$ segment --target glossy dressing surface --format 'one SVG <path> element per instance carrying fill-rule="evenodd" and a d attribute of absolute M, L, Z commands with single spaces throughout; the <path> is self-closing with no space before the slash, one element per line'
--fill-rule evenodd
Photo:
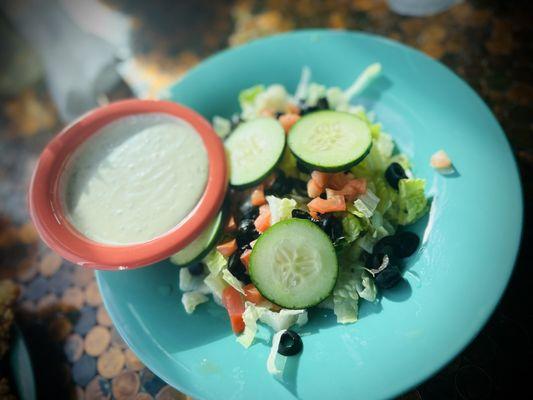
<path fill-rule="evenodd" d="M 178 224 L 197 204 L 206 186 L 208 171 L 207 153 L 201 139 L 192 126 L 185 121 L 168 115 L 154 113 L 123 117 L 105 126 L 78 149 L 67 163 L 60 184 L 63 206 L 70 222 L 83 235 L 99 243 L 122 245 L 148 241 L 165 233 Z"/>

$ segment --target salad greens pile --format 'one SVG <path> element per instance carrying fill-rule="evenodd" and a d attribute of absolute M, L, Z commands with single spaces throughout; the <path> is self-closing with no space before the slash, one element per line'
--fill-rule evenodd
<path fill-rule="evenodd" d="M 309 165 L 301 162 L 297 147 L 286 146 L 280 155 L 274 175 L 294 184 L 286 191 L 274 190 L 272 174 L 263 177 L 248 189 L 244 187 L 231 192 L 232 212 L 251 199 L 253 205 L 258 196 L 264 196 L 261 207 L 251 208 L 253 216 L 244 211 L 238 221 L 255 220 L 255 226 L 241 228 L 249 237 L 242 247 L 237 235 L 234 246 L 227 232 L 200 261 L 205 267 L 200 274 L 192 274 L 189 268 L 180 268 L 180 288 L 183 292 L 182 303 L 187 313 L 192 313 L 198 305 L 207 302 L 209 293 L 217 303 L 227 308 L 231 318 L 234 331 L 240 333 L 236 340 L 246 348 L 252 345 L 260 322 L 270 327 L 274 331 L 272 351 L 267 364 L 270 373 L 278 374 L 282 371 L 283 357 L 278 354 L 282 334 L 292 328 L 297 329 L 308 323 L 307 309 L 291 309 L 276 303 L 276 299 L 268 297 L 260 281 L 252 272 L 259 268 L 254 257 L 254 247 L 263 246 L 272 226 L 302 216 L 322 227 L 331 240 L 337 258 L 338 270 L 333 288 L 317 306 L 333 310 L 339 324 L 357 322 L 359 300 L 376 301 L 379 287 L 387 288 L 390 278 L 378 279 L 388 265 L 397 261 L 388 247 L 400 227 L 412 224 L 427 213 L 429 207 L 425 192 L 425 180 L 414 177 L 408 157 L 397 150 L 392 138 L 365 108 L 351 103 L 381 72 L 381 64 L 372 64 L 345 90 L 338 87 L 328 87 L 311 81 L 311 70 L 305 66 L 295 93 L 291 95 L 284 86 L 278 84 L 253 86 L 240 92 L 239 97 L 241 112 L 231 119 L 215 116 L 212 125 L 220 137 L 224 139 L 233 153 L 242 152 L 239 157 L 231 158 L 232 170 L 252 157 L 229 142 L 239 125 L 268 118 L 278 118 L 289 138 L 304 115 L 325 109 L 357 117 L 357 123 L 363 123 L 371 141 L 363 158 L 341 171 L 315 173 Z M 315 200 L 331 206 L 330 200 L 341 198 L 341 206 L 318 212 L 313 211 L 309 186 L 323 179 L 347 179 L 364 187 L 352 196 L 345 192 L 326 189 L 327 195 L 316 196 Z M 324 228 L 318 221 L 326 215 L 338 222 L 340 229 Z M 249 143 L 261 143 L 262 137 L 251 138 Z M 226 296 L 228 286 L 232 288 L 233 297 Z M 248 140 L 245 133 L 239 140 L 243 142 Z M 301 260 L 301 253 L 292 257 Z M 250 253 L 253 263 L 248 267 Z"/>

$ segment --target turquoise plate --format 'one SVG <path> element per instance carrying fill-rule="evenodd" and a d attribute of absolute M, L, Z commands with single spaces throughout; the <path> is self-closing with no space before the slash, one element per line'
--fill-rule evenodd
<path fill-rule="evenodd" d="M 168 92 L 171 99 L 188 105 L 209 118 L 215 115 L 229 116 L 238 109 L 237 96 L 240 90 L 258 83 L 281 83 L 294 92 L 303 65 L 311 66 L 315 82 L 346 88 L 364 68 L 375 61 L 383 64 L 384 75 L 357 99 L 374 112 L 402 149 L 413 159 L 415 174 L 428 180 L 428 192 L 433 198 L 431 214 L 412 228 L 423 237 L 423 247 L 410 260 L 405 284 L 387 293 L 378 305 L 363 302 L 358 323 L 338 326 L 333 316 L 322 310 L 314 311 L 305 330 L 304 350 L 283 383 L 276 380 L 265 371 L 269 345 L 260 341 L 247 350 L 236 343 L 223 309 L 211 302 L 189 316 L 183 311 L 177 286 L 178 269 L 165 262 L 144 269 L 116 272 L 98 272 L 97 277 L 106 307 L 121 335 L 147 366 L 172 386 L 198 399 L 381 399 L 393 397 L 422 382 L 446 364 L 470 342 L 484 325 L 500 298 L 510 277 L 520 241 L 523 207 L 518 171 L 508 143 L 500 126 L 487 107 L 471 88 L 444 66 L 419 52 L 395 42 L 367 34 L 316 30 L 285 34 L 261 40 L 215 55 L 193 69 Z M 453 176 L 441 176 L 428 166 L 430 156 L 439 149 L 446 149 L 458 171 Z"/>

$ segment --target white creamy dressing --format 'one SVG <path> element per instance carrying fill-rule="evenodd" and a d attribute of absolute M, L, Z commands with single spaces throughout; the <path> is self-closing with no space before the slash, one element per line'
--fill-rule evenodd
<path fill-rule="evenodd" d="M 201 138 L 192 126 L 184 120 L 160 113 L 147 113 L 118 119 L 104 127 L 79 147 L 67 163 L 60 181 L 62 204 L 67 218 L 81 234 L 100 243 L 122 245 L 149 241 L 169 231 L 185 218 L 197 204 L 205 189 L 208 175 L 208 156 Z"/>

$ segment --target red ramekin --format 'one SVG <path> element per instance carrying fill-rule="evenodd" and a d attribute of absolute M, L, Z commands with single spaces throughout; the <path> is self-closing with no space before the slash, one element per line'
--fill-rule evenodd
<path fill-rule="evenodd" d="M 98 269 L 113 270 L 145 266 L 166 258 L 183 248 L 195 239 L 216 215 L 222 205 L 228 182 L 226 158 L 222 142 L 207 121 L 196 112 L 179 104 L 166 101 L 132 99 L 113 103 L 89 112 L 67 127 L 55 137 L 42 152 L 32 178 L 29 193 L 29 212 L 38 232 L 45 243 L 53 250 L 66 259 L 81 266 Z M 85 237 L 74 228 L 66 218 L 61 205 L 58 187 L 61 174 L 68 159 L 80 145 L 107 124 L 121 117 L 146 113 L 163 113 L 183 119 L 192 125 L 200 136 L 206 149 L 209 161 L 208 178 L 204 192 L 197 205 L 178 225 L 168 232 L 147 242 L 125 245 L 111 245 L 99 243 Z"/>

